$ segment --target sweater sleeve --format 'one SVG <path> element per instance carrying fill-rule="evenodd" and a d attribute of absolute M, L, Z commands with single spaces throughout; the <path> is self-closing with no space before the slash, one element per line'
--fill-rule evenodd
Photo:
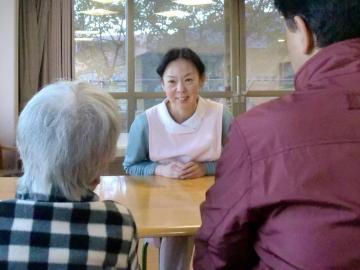
<path fill-rule="evenodd" d="M 233 119 L 233 117 L 229 110 L 224 106 L 222 120 L 222 146 L 224 147 L 225 144 L 227 140 L 227 136 Z M 217 161 L 209 161 L 204 163 L 206 168 L 206 175 L 215 175 Z"/>
<path fill-rule="evenodd" d="M 148 138 L 149 134 L 148 123 L 145 112 L 135 118 L 134 122 L 132 124 L 129 132 L 128 143 L 125 158 L 123 164 L 125 170 L 127 174 L 132 175 L 140 176 L 141 175 L 145 176 L 154 175 L 156 166 L 156 162 L 152 162 L 149 157 L 149 143 Z"/>

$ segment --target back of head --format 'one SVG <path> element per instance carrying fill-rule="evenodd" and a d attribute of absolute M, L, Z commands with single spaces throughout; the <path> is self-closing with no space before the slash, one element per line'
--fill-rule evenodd
<path fill-rule="evenodd" d="M 164 55 L 159 65 L 156 70 L 159 76 L 162 77 L 169 63 L 178 59 L 184 59 L 190 61 L 196 68 L 199 73 L 199 76 L 202 77 L 205 75 L 205 65 L 197 54 L 189 48 L 172 48 Z"/>
<path fill-rule="evenodd" d="M 293 18 L 295 16 L 299 16 L 304 19 L 310 29 L 316 37 L 316 46 L 322 48 L 337 42 L 360 37 L 360 1 L 356 0 L 290 0 L 274 0 L 275 5 L 276 7 L 284 17 L 290 30 L 296 28 Z"/>
<path fill-rule="evenodd" d="M 115 101 L 110 95 L 99 90 L 87 83 L 62 81 L 48 86 L 43 89 L 30 100 L 21 113 L 17 130 L 17 143 L 24 167 L 24 175 L 21 180 L 18 192 L 23 193 L 48 194 L 51 188 L 57 188 L 68 200 L 80 200 L 87 192 L 92 181 L 99 176 L 101 171 L 114 156 L 115 148 L 120 129 L 119 119 Z"/>

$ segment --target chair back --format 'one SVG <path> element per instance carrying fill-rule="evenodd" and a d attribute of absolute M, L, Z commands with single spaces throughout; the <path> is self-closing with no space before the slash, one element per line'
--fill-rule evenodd
<path fill-rule="evenodd" d="M 5 177 L 17 176 L 17 177 L 22 175 L 22 164 L 16 147 L 0 145 L 0 176 Z M 7 153 L 8 152 L 12 153 L 10 154 L 12 155 L 8 154 L 13 162 L 10 163 L 14 164 L 9 168 L 6 168 L 5 163 L 5 153 Z"/>

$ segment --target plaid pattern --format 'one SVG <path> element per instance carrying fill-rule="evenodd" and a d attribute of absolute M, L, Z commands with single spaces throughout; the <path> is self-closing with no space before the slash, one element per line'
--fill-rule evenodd
<path fill-rule="evenodd" d="M 137 247 L 136 228 L 132 216 L 126 207 L 112 201 L 70 202 L 58 202 L 23 200 L 0 201 L 0 269 L 34 269 L 38 270 L 47 269 L 139 269 L 137 258 Z"/>

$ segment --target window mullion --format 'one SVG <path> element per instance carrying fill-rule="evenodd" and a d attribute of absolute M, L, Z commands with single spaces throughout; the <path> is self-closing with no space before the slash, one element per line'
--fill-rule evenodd
<path fill-rule="evenodd" d="M 293 93 L 293 91 L 291 90 L 250 90 L 252 91 L 247 91 L 246 96 L 247 97 L 280 97 L 289 94 Z"/>
<path fill-rule="evenodd" d="M 239 83 L 241 83 L 243 75 L 241 73 L 246 71 L 242 69 L 241 63 L 245 60 L 241 58 L 244 57 L 241 53 L 241 38 L 243 38 L 241 31 L 241 26 L 243 22 L 240 13 L 243 11 L 240 9 L 245 7 L 242 3 L 245 0 L 230 0 L 230 8 L 229 12 L 230 16 L 230 51 L 231 73 L 231 87 L 233 95 L 232 101 L 233 113 L 235 115 L 237 115 L 245 109 L 243 109 L 244 105 L 241 102 L 240 95 L 241 87 Z"/>
<path fill-rule="evenodd" d="M 246 111 L 246 60 L 246 29 L 245 4 L 245 0 L 240 0 L 242 1 L 239 1 L 238 13 L 239 19 L 239 58 L 240 60 L 238 64 L 239 64 L 239 88 L 240 94 L 239 105 L 239 109 L 238 113 L 241 113 Z"/>
<path fill-rule="evenodd" d="M 126 7 L 126 21 L 127 29 L 126 48 L 127 56 L 126 60 L 127 64 L 127 81 L 128 103 L 128 130 L 135 117 L 136 103 L 136 99 L 134 94 L 135 92 L 135 44 L 134 39 L 135 41 L 134 30 L 134 0 L 128 0 Z"/>

